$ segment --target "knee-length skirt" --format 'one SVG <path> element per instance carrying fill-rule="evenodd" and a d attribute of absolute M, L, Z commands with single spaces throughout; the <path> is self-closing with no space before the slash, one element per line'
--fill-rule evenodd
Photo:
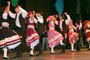
<path fill-rule="evenodd" d="M 49 30 L 48 33 L 48 44 L 49 48 L 52 46 L 58 46 L 56 45 L 60 44 L 60 40 L 63 40 L 64 39 L 61 33 L 60 33 L 55 30 Z"/>
<path fill-rule="evenodd" d="M 0 29 L 0 48 L 4 48 L 7 47 L 9 49 L 14 49 L 15 48 L 21 44 L 21 40 L 18 34 L 13 30 L 8 27 L 2 27 L 2 29 Z"/>
<path fill-rule="evenodd" d="M 28 30 L 27 28 L 26 37 L 26 44 L 28 47 L 31 46 L 36 46 L 39 42 L 40 37 L 39 36 L 35 30 L 36 29 L 30 28 Z"/>
<path fill-rule="evenodd" d="M 72 41 L 76 41 L 78 37 L 78 33 L 74 32 L 68 32 L 69 36 L 69 42 L 70 44 L 74 42 Z"/>

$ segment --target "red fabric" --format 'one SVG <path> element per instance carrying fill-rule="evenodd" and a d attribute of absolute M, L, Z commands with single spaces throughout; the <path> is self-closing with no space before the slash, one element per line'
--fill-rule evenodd
<path fill-rule="evenodd" d="M 90 32 L 86 33 L 86 35 L 87 40 L 90 36 Z"/>
<path fill-rule="evenodd" d="M 74 32 L 70 32 L 68 33 L 69 35 L 69 42 L 70 44 L 73 43 L 74 39 L 75 41 L 78 36 L 78 33 Z"/>
<path fill-rule="evenodd" d="M 26 42 L 27 46 L 31 46 L 29 45 L 36 40 L 39 40 L 39 36 L 35 31 L 34 29 L 30 28 L 27 30 L 26 37 L 26 38 L 31 37 L 31 35 L 36 33 L 38 35 L 36 35 L 31 39 Z"/>
<path fill-rule="evenodd" d="M 48 41 L 49 47 L 54 46 L 58 46 L 56 45 L 60 44 L 60 40 L 63 40 L 63 36 L 58 32 L 54 30 L 49 30 L 48 33 Z M 59 35 L 60 36 L 56 39 L 52 39 L 55 38 Z"/>
<path fill-rule="evenodd" d="M 26 33 L 26 37 L 30 36 L 32 34 L 37 33 L 33 30 L 35 29 L 29 28 Z"/>
<path fill-rule="evenodd" d="M 16 43 L 22 41 L 19 39 L 15 39 L 17 40 L 8 41 L 10 42 L 5 42 L 4 44 L 0 44 L 1 47 L 12 45 Z"/>

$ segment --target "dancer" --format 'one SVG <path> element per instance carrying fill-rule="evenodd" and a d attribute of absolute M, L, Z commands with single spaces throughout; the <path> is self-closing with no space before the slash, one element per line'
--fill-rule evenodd
<path fill-rule="evenodd" d="M 23 40 L 23 38 L 25 34 L 24 35 L 25 31 L 25 25 L 26 27 L 25 23 L 25 19 L 27 15 L 27 11 L 26 11 L 22 8 L 20 7 L 22 6 L 17 5 L 15 8 L 15 12 L 17 13 L 11 13 L 13 12 L 9 11 L 9 16 L 14 19 L 15 19 L 15 25 L 16 25 L 14 29 L 15 29 L 15 30 L 22 38 Z M 13 58 L 21 57 L 22 56 L 21 51 L 21 46 L 18 46 L 16 49 L 17 53 L 15 57 Z M 9 9 L 10 11 L 10 6 Z"/>
<path fill-rule="evenodd" d="M 84 43 L 80 40 L 81 36 L 80 34 L 81 34 L 82 22 L 80 19 L 80 23 L 78 22 L 75 23 L 75 30 L 79 35 L 78 39 L 79 37 L 79 39 L 76 43 L 76 47 L 77 51 L 80 51 L 81 43 Z"/>
<path fill-rule="evenodd" d="M 34 13 L 37 20 L 36 26 L 36 30 L 40 37 L 40 43 L 38 45 L 39 54 L 36 55 L 38 56 L 43 54 L 41 43 L 42 41 L 43 30 L 43 26 L 44 20 L 42 15 L 40 14 L 42 13 L 36 12 L 38 13 Z"/>
<path fill-rule="evenodd" d="M 74 45 L 78 40 L 78 33 L 74 32 L 74 26 L 72 20 L 69 22 L 68 28 L 69 30 L 68 35 L 69 33 L 69 42 L 71 45 L 71 51 L 74 52 L 75 51 L 74 46 Z"/>
<path fill-rule="evenodd" d="M 64 44 L 66 44 L 67 32 L 67 26 L 65 21 L 65 17 L 64 14 L 61 14 L 59 18 L 59 22 L 58 22 L 60 34 L 61 32 L 64 38 Z M 63 50 L 62 48 L 62 53 L 65 52 L 65 46 Z"/>
<path fill-rule="evenodd" d="M 30 56 L 34 56 L 34 53 L 33 53 L 35 46 L 37 46 L 39 43 L 40 38 L 36 31 L 35 32 L 35 27 L 34 23 L 37 23 L 37 21 L 34 17 L 34 14 L 32 12 L 28 12 L 27 25 L 28 23 L 27 28 L 26 39 L 26 43 L 29 48 L 30 46 L 31 51 L 30 49 Z"/>
<path fill-rule="evenodd" d="M 8 16 L 7 18 L 9 10 L 10 9 L 8 9 L 10 5 L 10 2 L 8 0 L 8 5 L 5 10 L 2 16 L 3 20 L 2 25 L 0 31 L 0 37 L 1 35 L 0 40 L 0 49 L 1 47 L 4 53 L 3 54 L 3 59 L 8 59 L 10 57 L 7 56 L 8 50 L 13 49 L 14 49 L 20 45 L 21 44 L 21 40 L 19 35 L 13 30 L 10 28 L 9 29 Z"/>
<path fill-rule="evenodd" d="M 55 24 L 56 18 L 54 16 L 50 16 L 47 18 L 47 22 L 49 22 L 48 27 L 49 25 L 48 38 L 48 44 L 50 49 L 51 47 L 51 53 L 54 54 L 55 53 L 54 48 L 56 46 L 59 44 L 63 46 L 64 45 L 63 41 L 63 37 L 61 33 L 57 32 L 55 29 Z"/>
<path fill-rule="evenodd" d="M 74 46 L 76 42 L 78 39 L 78 33 L 74 32 L 75 28 L 75 26 L 73 24 L 72 20 L 70 16 L 67 12 L 64 12 L 64 13 L 66 17 L 66 21 L 65 19 L 66 24 L 68 27 L 68 33 L 67 37 L 69 38 L 69 42 L 71 45 L 71 50 L 72 52 L 75 51 Z"/>
<path fill-rule="evenodd" d="M 84 27 L 86 36 L 86 40 L 87 40 L 89 47 L 88 48 L 90 51 L 90 20 L 86 20 L 84 23 Z"/>

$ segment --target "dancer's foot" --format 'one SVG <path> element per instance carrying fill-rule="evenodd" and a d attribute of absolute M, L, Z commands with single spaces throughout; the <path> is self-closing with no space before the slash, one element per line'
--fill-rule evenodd
<path fill-rule="evenodd" d="M 9 57 L 3 57 L 3 59 L 9 59 Z"/>
<path fill-rule="evenodd" d="M 33 54 L 28 55 L 31 57 L 32 57 L 35 55 Z"/>

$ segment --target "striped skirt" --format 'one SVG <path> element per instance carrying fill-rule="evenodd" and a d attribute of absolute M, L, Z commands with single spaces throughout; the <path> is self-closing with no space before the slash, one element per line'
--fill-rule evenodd
<path fill-rule="evenodd" d="M 19 36 L 16 32 L 11 29 L 7 27 L 2 27 L 2 29 L 0 29 L 0 48 L 8 47 L 6 48 L 11 49 L 13 49 L 20 45 L 21 44 L 21 40 Z"/>
<path fill-rule="evenodd" d="M 28 47 L 31 46 L 36 46 L 39 42 L 40 37 L 39 36 L 36 31 L 32 28 L 28 28 L 27 30 L 26 37 L 26 44 Z"/>
<path fill-rule="evenodd" d="M 63 38 L 62 34 L 58 32 L 55 30 L 49 30 L 48 33 L 48 44 L 49 48 L 52 46 L 58 46 L 56 45 L 60 44 L 60 40 L 63 40 Z"/>

